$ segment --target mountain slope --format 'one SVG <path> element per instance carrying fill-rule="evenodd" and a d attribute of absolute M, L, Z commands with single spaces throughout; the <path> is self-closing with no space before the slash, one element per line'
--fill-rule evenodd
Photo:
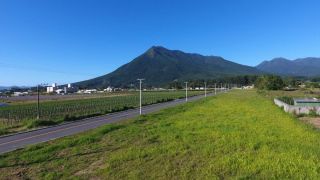
<path fill-rule="evenodd" d="M 308 57 L 310 58 L 303 58 L 294 60 L 290 60 L 283 58 L 277 58 L 273 59 L 270 61 L 265 61 L 258 65 L 256 68 L 262 71 L 266 72 L 280 75 L 293 76 L 307 76 L 305 77 L 319 76 L 320 74 L 320 58 L 314 58 Z"/>
<path fill-rule="evenodd" d="M 165 48 L 157 46 L 154 46 L 144 53 L 129 63 L 122 66 L 113 72 L 109 74 L 77 83 L 75 84 L 81 87 L 100 87 L 113 86 L 117 87 L 130 86 L 130 84 L 135 84 L 137 78 L 146 78 L 145 82 L 149 85 L 156 86 L 164 85 L 177 79 L 182 80 L 210 79 L 224 76 L 241 75 L 260 74 L 260 71 L 252 67 L 241 65 L 216 56 L 204 56 L 197 54 L 185 53 L 181 51 L 173 50 L 169 50 Z"/>

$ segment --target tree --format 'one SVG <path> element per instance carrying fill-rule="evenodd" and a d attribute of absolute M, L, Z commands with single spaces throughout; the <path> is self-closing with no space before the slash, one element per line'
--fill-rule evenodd
<path fill-rule="evenodd" d="M 284 88 L 285 87 L 285 83 L 284 82 L 280 76 L 270 75 L 263 75 L 265 76 L 261 76 L 256 80 L 255 85 L 255 87 L 261 90 L 280 90 Z"/>

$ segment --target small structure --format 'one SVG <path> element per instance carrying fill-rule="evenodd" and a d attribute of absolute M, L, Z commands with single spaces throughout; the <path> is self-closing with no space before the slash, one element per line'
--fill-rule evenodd
<path fill-rule="evenodd" d="M 63 89 L 59 89 L 55 90 L 56 93 L 60 95 L 63 94 L 65 94 L 65 90 Z"/>
<path fill-rule="evenodd" d="M 48 86 L 47 89 L 47 93 L 52 93 L 56 91 L 57 89 L 57 83 L 52 83 L 52 86 Z"/>
<path fill-rule="evenodd" d="M 274 101 L 275 104 L 280 107 L 284 109 L 285 113 L 286 112 L 297 114 L 311 114 L 309 113 L 314 112 L 319 115 L 320 115 L 320 101 L 317 99 L 312 99 L 314 98 L 308 99 L 294 99 L 294 105 L 291 105 L 284 102 L 279 99 L 275 98 Z"/>
<path fill-rule="evenodd" d="M 294 101 L 294 105 L 297 106 L 320 106 L 320 100 L 316 98 L 295 98 L 293 99 Z"/>
<path fill-rule="evenodd" d="M 242 86 L 242 89 L 253 89 L 254 87 L 254 85 L 249 86 L 251 85 L 247 86 Z"/>
<path fill-rule="evenodd" d="M 78 88 L 77 87 L 73 87 L 72 84 L 67 84 L 67 86 L 60 86 L 60 89 L 57 85 L 57 83 L 53 83 L 52 86 L 48 86 L 47 89 L 47 93 L 52 93 L 63 94 L 74 93 L 78 91 Z"/>
<path fill-rule="evenodd" d="M 64 93 L 66 94 L 70 93 L 74 93 L 78 91 L 78 88 L 73 86 L 71 85 L 73 84 L 68 84 L 67 86 L 62 89 L 64 89 Z"/>
<path fill-rule="evenodd" d="M 113 90 L 113 88 L 109 86 L 108 88 L 104 89 L 104 92 L 112 92 Z"/>
<path fill-rule="evenodd" d="M 15 92 L 14 91 L 13 96 L 17 97 L 18 96 L 25 96 L 29 94 L 29 92 Z"/>
<path fill-rule="evenodd" d="M 85 94 L 89 94 L 96 93 L 98 91 L 95 89 L 87 89 L 86 91 L 85 89 L 83 93 Z"/>

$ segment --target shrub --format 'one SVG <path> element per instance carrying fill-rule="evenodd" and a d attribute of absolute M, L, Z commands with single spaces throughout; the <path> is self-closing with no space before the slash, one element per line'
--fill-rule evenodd
<path fill-rule="evenodd" d="M 282 96 L 284 97 L 279 97 L 278 99 L 285 103 L 290 105 L 294 105 L 294 101 L 292 97 Z"/>
<path fill-rule="evenodd" d="M 280 76 L 270 75 L 263 75 L 265 76 L 260 76 L 256 81 L 254 86 L 260 90 L 280 90 L 284 88 L 285 87 L 285 83 L 284 82 Z"/>

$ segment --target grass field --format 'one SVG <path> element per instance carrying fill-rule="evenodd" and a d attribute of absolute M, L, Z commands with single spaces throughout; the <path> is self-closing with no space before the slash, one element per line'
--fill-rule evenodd
<path fill-rule="evenodd" d="M 292 116 L 285 113 L 279 108 L 275 106 L 269 98 L 258 94 L 254 91 L 245 91 L 237 90 L 203 100 L 182 105 L 121 123 L 105 126 L 89 132 L 36 145 L 0 156 L 0 179 L 26 178 L 37 179 L 69 179 L 73 177 L 77 179 L 99 178 L 106 179 L 213 179 L 228 178 L 297 179 L 320 179 L 320 132 L 312 127 L 300 122 Z"/>

